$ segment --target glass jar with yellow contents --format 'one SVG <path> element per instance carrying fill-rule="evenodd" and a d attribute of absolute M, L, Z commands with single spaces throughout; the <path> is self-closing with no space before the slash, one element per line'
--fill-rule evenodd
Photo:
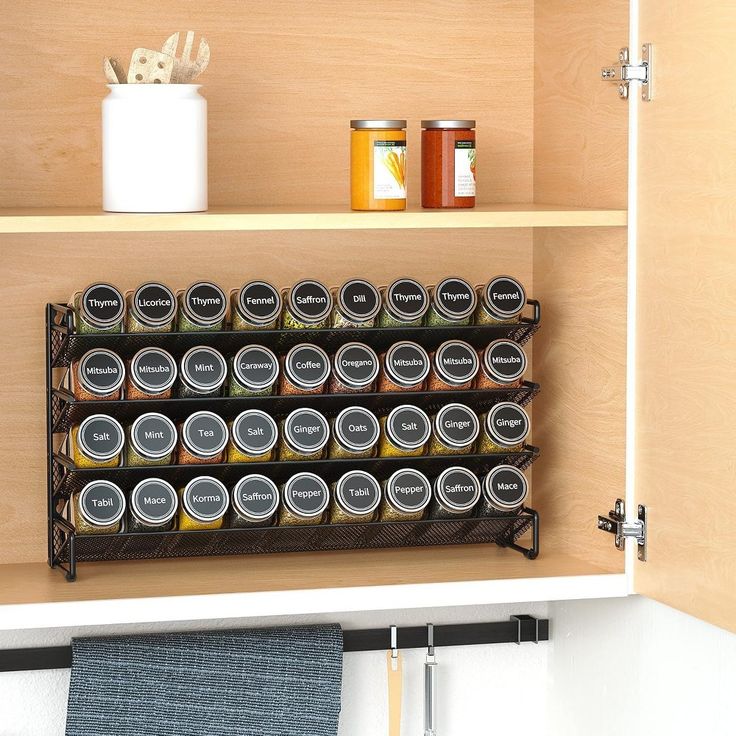
<path fill-rule="evenodd" d="M 433 519 L 445 519 L 468 518 L 472 515 L 481 493 L 480 482 L 477 476 L 466 468 L 456 466 L 445 469 L 435 480 L 433 498 L 428 515 Z"/>
<path fill-rule="evenodd" d="M 521 386 L 522 378 L 527 366 L 527 360 L 523 349 L 516 343 L 510 340 L 500 339 L 490 343 L 482 353 L 481 368 L 476 379 L 476 389 L 487 389 L 510 388 Z"/>
<path fill-rule="evenodd" d="M 179 498 L 172 485 L 163 479 L 155 478 L 148 478 L 139 482 L 134 488 L 130 495 L 130 510 L 127 531 L 134 533 L 149 533 L 170 531 L 175 529 Z"/>
<path fill-rule="evenodd" d="M 228 440 L 228 428 L 224 420 L 214 413 L 207 411 L 200 411 L 189 416 L 180 428 L 178 452 L 177 456 L 179 464 L 210 464 L 223 462 L 225 458 L 225 450 Z"/>
<path fill-rule="evenodd" d="M 161 465 L 170 465 L 173 458 L 173 454 L 178 438 L 176 427 L 170 419 L 161 413 L 149 412 L 138 417 L 127 432 L 126 465 L 132 466 Z"/>
<path fill-rule="evenodd" d="M 479 290 L 479 298 L 475 316 L 475 324 L 514 323 L 519 322 L 526 302 L 526 296 L 524 288 L 518 280 L 509 276 L 497 276 L 489 281 L 486 285 Z"/>
<path fill-rule="evenodd" d="M 330 514 L 330 523 L 334 524 L 353 523 L 367 523 L 373 521 L 377 509 L 381 501 L 381 487 L 375 477 L 365 471 L 353 470 L 345 474 L 332 486 L 333 496 Z"/>
<path fill-rule="evenodd" d="M 498 465 L 486 475 L 483 481 L 483 498 L 479 512 L 481 516 L 487 516 L 510 515 L 518 513 L 527 497 L 528 493 L 528 482 L 522 471 L 511 465 Z"/>
<path fill-rule="evenodd" d="M 116 467 L 120 464 L 125 435 L 122 427 L 118 421 L 110 416 L 102 414 L 96 414 L 88 417 L 79 425 L 72 427 L 70 435 L 71 454 L 76 468 L 93 468 Z"/>
<path fill-rule="evenodd" d="M 85 353 L 80 360 L 74 362 L 71 367 L 71 390 L 77 400 L 119 400 L 121 396 L 121 389 L 125 376 L 125 367 L 119 356 L 109 350 L 102 348 L 95 348 Z"/>
<path fill-rule="evenodd" d="M 468 406 L 458 403 L 453 403 L 444 406 L 438 411 L 433 420 L 433 431 L 429 446 L 429 454 L 436 455 L 456 455 L 472 453 L 480 428 L 478 417 Z"/>
<path fill-rule="evenodd" d="M 387 417 L 383 417 L 379 419 L 382 431 L 379 443 L 379 457 L 419 456 L 424 454 L 424 449 L 431 432 L 431 423 L 429 418 L 423 410 L 415 406 L 409 405 L 402 405 L 393 409 Z"/>
<path fill-rule="evenodd" d="M 121 521 L 124 515 L 126 506 L 125 496 L 117 485 L 111 482 L 102 480 L 95 480 L 86 484 L 81 491 L 74 493 L 71 500 L 72 508 L 72 521 L 75 527 L 75 532 L 80 535 L 95 534 L 114 534 L 119 532 L 121 528 Z"/>
<path fill-rule="evenodd" d="M 282 309 L 282 299 L 278 290 L 270 284 L 264 281 L 252 281 L 243 285 L 239 291 L 233 292 L 231 300 L 232 330 L 270 330 L 277 329 Z"/>
<path fill-rule="evenodd" d="M 379 422 L 374 413 L 364 407 L 354 406 L 343 409 L 337 416 L 332 424 L 331 438 L 328 453 L 328 457 L 338 459 L 361 458 L 373 457 L 380 432 Z"/>
<path fill-rule="evenodd" d="M 130 400 L 165 399 L 171 398 L 178 373 L 177 365 L 172 355 L 162 348 L 154 347 L 145 347 L 138 351 L 129 362 L 126 387 L 126 398 Z"/>
<path fill-rule="evenodd" d="M 271 479 L 259 474 L 250 474 L 241 478 L 236 484 L 232 492 L 232 503 L 229 518 L 231 528 L 246 528 L 271 526 L 274 520 L 274 516 L 279 503 L 279 489 Z"/>
<path fill-rule="evenodd" d="M 179 489 L 178 493 L 181 500 L 179 511 L 179 522 L 178 527 L 180 531 L 197 530 L 209 530 L 220 529 L 223 525 L 224 517 L 229 505 L 229 492 L 222 482 L 215 478 L 208 476 L 199 476 L 189 481 L 185 487 Z"/>
<path fill-rule="evenodd" d="M 227 450 L 227 462 L 231 463 L 250 462 L 269 462 L 273 456 L 273 450 L 278 440 L 278 429 L 275 421 L 266 413 L 257 409 L 249 409 L 240 413 L 230 424 L 230 437 Z"/>
<path fill-rule="evenodd" d="M 411 469 L 400 469 L 392 474 L 384 483 L 383 498 L 379 513 L 379 521 L 420 521 L 424 516 L 426 508 L 430 502 L 432 493 L 432 487 L 427 477 L 419 471 Z"/>
<path fill-rule="evenodd" d="M 409 341 L 402 341 L 392 345 L 382 357 L 382 368 L 378 381 L 378 392 L 408 392 L 421 391 L 430 370 L 430 359 L 425 349 L 419 344 Z"/>
<path fill-rule="evenodd" d="M 279 526 L 314 525 L 321 523 L 323 515 L 329 504 L 330 498 L 329 488 L 323 479 L 313 473 L 303 472 L 291 477 L 284 485 L 282 489 L 282 495 L 283 501 L 279 513 Z"/>
<path fill-rule="evenodd" d="M 319 412 L 310 408 L 300 408 L 291 412 L 281 424 L 281 440 L 279 444 L 279 461 L 292 461 L 315 460 L 321 459 L 330 436 L 330 430 L 328 420 Z"/>
<path fill-rule="evenodd" d="M 501 402 L 488 411 L 482 419 L 483 429 L 478 445 L 478 454 L 491 454 L 519 452 L 523 450 L 525 440 L 530 430 L 530 421 L 528 415 L 522 407 L 512 402 Z"/>

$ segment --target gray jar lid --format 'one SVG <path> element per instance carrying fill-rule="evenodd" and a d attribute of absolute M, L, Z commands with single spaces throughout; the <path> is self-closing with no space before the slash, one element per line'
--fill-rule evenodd
<path fill-rule="evenodd" d="M 97 283 L 87 286 L 80 296 L 80 311 L 84 320 L 90 324 L 101 329 L 109 328 L 115 325 L 122 319 L 125 308 L 125 301 L 121 292 L 115 287 L 108 283 Z"/>
<path fill-rule="evenodd" d="M 78 363 L 77 378 L 81 386 L 89 392 L 101 396 L 108 395 L 120 389 L 124 381 L 125 375 L 125 367 L 122 360 L 112 351 L 102 348 L 95 348 L 84 354 Z"/>
<path fill-rule="evenodd" d="M 357 278 L 346 281 L 340 288 L 337 295 L 337 303 L 339 311 L 349 320 L 355 322 L 364 322 L 374 319 L 381 309 L 381 296 L 375 286 L 366 280 Z"/>
<path fill-rule="evenodd" d="M 393 409 L 388 416 L 385 427 L 389 440 L 398 448 L 406 450 L 415 450 L 423 446 L 427 441 L 431 432 L 431 422 L 426 413 L 418 407 L 406 404 Z"/>
<path fill-rule="evenodd" d="M 477 296 L 474 288 L 465 280 L 458 277 L 450 277 L 442 280 L 435 288 L 433 292 L 433 304 L 436 311 L 446 319 L 459 321 L 468 318 L 475 310 L 477 303 Z"/>
<path fill-rule="evenodd" d="M 238 382 L 246 388 L 252 391 L 258 391 L 272 386 L 278 377 L 280 369 L 278 358 L 269 348 L 259 345 L 247 345 L 239 350 L 233 360 L 233 371 Z"/>
<path fill-rule="evenodd" d="M 316 324 L 325 319 L 331 312 L 333 305 L 333 298 L 331 293 L 324 284 L 316 280 L 307 279 L 300 281 L 291 288 L 287 296 L 288 309 L 299 322 L 306 324 Z"/>
<path fill-rule="evenodd" d="M 495 443 L 504 447 L 512 447 L 524 441 L 529 433 L 530 423 L 528 415 L 520 405 L 512 402 L 499 402 L 486 414 L 486 430 L 488 434 Z"/>
<path fill-rule="evenodd" d="M 349 515 L 367 515 L 373 513 L 378 507 L 381 501 L 382 494 L 380 485 L 374 476 L 364 471 L 358 470 L 352 470 L 342 476 L 338 481 L 336 485 L 335 499 L 339 506 Z"/>
<path fill-rule="evenodd" d="M 224 384 L 227 374 L 227 364 L 222 354 L 213 347 L 205 346 L 196 346 L 189 349 L 181 359 L 181 378 L 184 383 L 195 391 L 203 392 L 216 391 Z"/>
<path fill-rule="evenodd" d="M 320 517 L 328 506 L 330 498 L 329 489 L 325 481 L 315 474 L 307 472 L 302 472 L 291 477 L 284 486 L 284 502 L 288 510 L 293 514 L 301 518 L 310 519 Z"/>
<path fill-rule="evenodd" d="M 232 500 L 237 513 L 244 518 L 255 521 L 262 521 L 270 518 L 277 509 L 280 497 L 278 488 L 272 480 L 260 474 L 250 474 L 241 478 L 236 484 L 232 492 Z"/>
<path fill-rule="evenodd" d="M 429 357 L 425 349 L 417 343 L 409 341 L 401 341 L 391 346 L 385 355 L 384 364 L 385 370 L 390 380 L 398 385 L 406 387 L 413 387 L 423 382 L 427 377 L 431 368 Z"/>
<path fill-rule="evenodd" d="M 399 130 L 407 128 L 407 121 L 404 119 L 387 119 L 383 120 L 377 119 L 352 119 L 350 122 L 350 127 L 354 129 L 394 129 Z"/>
<path fill-rule="evenodd" d="M 172 321 L 177 311 L 177 302 L 173 291 L 167 286 L 159 282 L 152 281 L 139 286 L 132 295 L 130 309 L 136 320 L 145 326 L 156 327 L 164 326 Z"/>
<path fill-rule="evenodd" d="M 79 495 L 78 506 L 81 515 L 86 522 L 94 526 L 103 527 L 113 526 L 121 520 L 124 514 L 126 506 L 125 496 L 116 484 L 106 480 L 95 480 L 86 484 Z"/>
<path fill-rule="evenodd" d="M 483 356 L 483 369 L 486 375 L 497 383 L 513 383 L 525 373 L 527 365 L 527 359 L 524 351 L 521 346 L 511 340 L 499 339 L 490 343 L 485 350 Z"/>
<path fill-rule="evenodd" d="M 391 506 L 404 513 L 415 513 L 424 509 L 430 503 L 432 492 L 432 487 L 427 477 L 419 471 L 412 469 L 400 469 L 392 474 L 386 483 L 386 496 Z"/>
<path fill-rule="evenodd" d="M 178 437 L 176 426 L 167 416 L 154 412 L 150 412 L 137 417 L 130 430 L 130 442 L 137 453 L 143 457 L 154 460 L 161 459 L 170 454 L 176 446 Z"/>
<path fill-rule="evenodd" d="M 446 383 L 453 385 L 461 385 L 471 380 L 476 376 L 479 365 L 479 360 L 476 351 L 469 343 L 459 340 L 448 340 L 440 345 L 435 352 L 433 359 L 435 372 Z"/>
<path fill-rule="evenodd" d="M 182 498 L 182 502 L 184 509 L 189 516 L 199 522 L 206 523 L 215 521 L 222 517 L 229 505 L 229 497 L 228 490 L 220 480 L 209 476 L 200 476 L 191 480 L 186 484 Z"/>
<path fill-rule="evenodd" d="M 171 388 L 176 381 L 178 373 L 176 362 L 171 354 L 162 348 L 154 347 L 147 347 L 140 350 L 133 356 L 130 367 L 130 375 L 131 381 L 139 390 L 153 395 L 161 393 Z"/>
<path fill-rule="evenodd" d="M 122 450 L 124 443 L 124 432 L 120 423 L 112 417 L 104 414 L 96 414 L 88 417 L 79 425 L 77 436 L 77 443 L 81 452 L 87 457 L 98 462 L 106 462 L 116 457 Z"/>
<path fill-rule="evenodd" d="M 178 510 L 178 496 L 172 485 L 165 480 L 157 478 L 148 478 L 139 482 L 134 488 L 130 497 L 130 506 L 132 515 L 143 523 L 152 526 L 163 525 L 172 520 Z"/>
<path fill-rule="evenodd" d="M 352 342 L 344 345 L 335 353 L 333 360 L 333 370 L 340 382 L 351 388 L 365 388 L 374 382 L 380 369 L 380 362 L 374 350 L 370 346 L 357 342 Z"/>
<path fill-rule="evenodd" d="M 425 129 L 474 129 L 476 126 L 476 120 L 466 119 L 464 120 L 421 120 L 421 127 Z"/>
<path fill-rule="evenodd" d="M 528 482 L 525 476 L 518 468 L 508 465 L 499 465 L 486 475 L 483 484 L 483 491 L 484 497 L 490 505 L 501 510 L 513 510 L 522 505 L 528 494 Z"/>
<path fill-rule="evenodd" d="M 434 488 L 435 498 L 440 505 L 449 511 L 459 513 L 466 512 L 472 509 L 480 498 L 481 486 L 479 479 L 474 473 L 464 467 L 454 466 L 444 470 L 435 481 Z"/>
<path fill-rule="evenodd" d="M 207 327 L 216 325 L 222 321 L 227 311 L 227 298 L 223 290 L 216 284 L 206 281 L 199 281 L 189 286 L 183 296 L 182 307 L 187 318 L 195 324 Z"/>
<path fill-rule="evenodd" d="M 366 408 L 358 406 L 351 406 L 342 410 L 335 419 L 333 430 L 336 438 L 340 445 L 351 452 L 361 452 L 371 449 L 378 440 L 380 432 L 380 425 L 374 413 Z"/>

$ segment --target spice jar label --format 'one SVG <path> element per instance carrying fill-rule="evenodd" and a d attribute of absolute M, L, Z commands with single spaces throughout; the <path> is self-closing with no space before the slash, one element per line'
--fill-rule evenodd
<path fill-rule="evenodd" d="M 101 395 L 109 394 L 120 388 L 124 379 L 124 366 L 120 358 L 114 353 L 105 349 L 94 349 L 86 353 L 82 358 L 79 365 L 79 378 L 82 385 L 93 393 Z"/>
<path fill-rule="evenodd" d="M 469 283 L 459 278 L 446 278 L 435 287 L 434 294 L 435 305 L 440 313 L 454 319 L 463 319 L 471 315 L 476 308 L 477 298 L 475 291 Z"/>
<path fill-rule="evenodd" d="M 143 349 L 136 353 L 131 362 L 131 376 L 136 384 L 148 393 L 155 394 L 168 390 L 176 382 L 177 368 L 174 358 L 166 351 L 159 348 L 152 347 Z"/>
<path fill-rule="evenodd" d="M 494 406 L 487 416 L 487 427 L 489 434 L 501 444 L 514 445 L 525 440 L 529 430 L 529 418 L 523 408 L 516 404 L 509 402 L 503 402 Z"/>
<path fill-rule="evenodd" d="M 125 510 L 125 498 L 119 487 L 113 483 L 106 481 L 92 481 L 83 488 L 79 498 L 79 508 L 82 515 L 89 524 L 102 527 L 115 525 L 122 517 Z"/>
<path fill-rule="evenodd" d="M 153 326 L 160 326 L 171 322 L 176 312 L 176 300 L 173 291 L 163 284 L 155 282 L 149 282 L 138 287 L 133 296 L 133 310 L 141 323 Z"/>
<path fill-rule="evenodd" d="M 212 457 L 217 455 L 225 448 L 228 437 L 228 431 L 225 422 L 218 416 L 210 412 L 204 411 L 193 414 L 184 422 L 183 435 L 187 448 L 192 450 L 197 455 L 205 457 Z"/>
<path fill-rule="evenodd" d="M 454 154 L 454 193 L 456 197 L 476 197 L 476 154 L 475 141 L 469 140 L 456 140 Z"/>
<path fill-rule="evenodd" d="M 467 469 L 460 467 L 453 467 L 445 470 L 437 479 L 435 483 L 435 492 L 442 504 L 455 511 L 465 511 L 473 507 L 480 497 L 480 483 L 476 475 Z"/>
<path fill-rule="evenodd" d="M 443 378 L 448 378 L 448 382 L 461 384 L 471 380 L 477 373 L 479 360 L 476 351 L 468 343 L 461 341 L 447 341 L 438 348 L 435 357 L 435 363 L 438 374 Z"/>
<path fill-rule="evenodd" d="M 431 486 L 429 480 L 419 471 L 406 469 L 398 471 L 392 475 L 387 484 L 387 492 L 394 505 L 405 512 L 414 512 L 425 508 L 429 502 L 431 495 Z"/>
<path fill-rule="evenodd" d="M 259 281 L 253 281 L 244 285 L 241 289 L 238 296 L 238 307 L 242 314 L 251 321 L 255 323 L 270 323 L 280 314 L 282 306 L 281 297 L 277 289 L 267 282 Z"/>
<path fill-rule="evenodd" d="M 294 410 L 286 419 L 284 426 L 284 431 L 289 444 L 294 448 L 305 453 L 315 452 L 323 448 L 329 439 L 329 426 L 327 420 L 322 414 L 312 409 L 305 408 Z"/>
<path fill-rule="evenodd" d="M 81 423 L 78 433 L 78 441 L 84 453 L 93 459 L 103 461 L 113 458 L 121 451 L 124 441 L 124 435 L 122 427 L 119 422 L 110 416 L 98 414 L 88 417 Z"/>
<path fill-rule="evenodd" d="M 485 303 L 495 313 L 503 317 L 513 317 L 522 311 L 525 305 L 526 297 L 523 287 L 517 280 L 507 276 L 499 276 L 490 281 L 485 288 Z"/>
<path fill-rule="evenodd" d="M 317 322 L 325 318 L 330 312 L 332 308 L 332 296 L 328 289 L 321 283 L 313 280 L 305 280 L 296 284 L 289 293 L 289 305 L 291 310 L 298 318 L 308 322 Z"/>
<path fill-rule="evenodd" d="M 364 515 L 375 511 L 381 501 L 381 489 L 377 480 L 371 475 L 363 471 L 350 471 L 340 478 L 337 484 L 336 493 L 340 504 L 347 512 L 359 515 Z"/>
<path fill-rule="evenodd" d="M 415 406 L 404 405 L 394 409 L 389 415 L 386 426 L 389 436 L 394 443 L 402 447 L 413 449 L 420 447 L 427 441 L 431 430 L 430 420 L 424 411 Z"/>
<path fill-rule="evenodd" d="M 124 299 L 120 291 L 110 284 L 101 283 L 88 286 L 81 296 L 81 306 L 86 320 L 96 326 L 103 327 L 115 325 L 122 317 L 124 310 Z"/>
<path fill-rule="evenodd" d="M 292 348 L 287 355 L 285 363 L 285 370 L 291 381 L 298 386 L 308 388 L 320 386 L 328 377 L 330 370 L 330 361 L 326 353 L 316 345 L 302 344 Z"/>
<path fill-rule="evenodd" d="M 435 420 L 436 431 L 442 441 L 451 446 L 460 447 L 466 447 L 474 442 L 479 432 L 479 422 L 476 414 L 468 407 L 462 404 L 449 404 L 442 408 L 436 415 Z"/>
<path fill-rule="evenodd" d="M 429 297 L 425 287 L 416 281 L 406 278 L 395 280 L 389 288 L 386 296 L 387 300 L 387 307 L 400 318 L 407 321 L 420 318 L 426 313 L 429 303 Z"/>
<path fill-rule="evenodd" d="M 275 421 L 267 414 L 260 410 L 252 409 L 243 411 L 234 421 L 232 427 L 232 436 L 235 443 L 244 453 L 252 455 L 261 455 L 269 451 L 275 446 L 278 436 L 278 430 Z"/>
<path fill-rule="evenodd" d="M 349 450 L 357 452 L 366 450 L 374 446 L 379 437 L 380 427 L 376 416 L 369 410 L 362 407 L 349 407 L 340 412 L 335 422 L 335 434 L 341 444 Z"/>
<path fill-rule="evenodd" d="M 512 466 L 502 465 L 493 469 L 486 477 L 484 485 L 484 493 L 491 503 L 502 508 L 515 508 L 522 504 L 528 493 L 528 484 L 526 478 L 520 470 Z"/>
<path fill-rule="evenodd" d="M 379 370 L 379 363 L 378 358 L 374 350 L 368 346 L 360 343 L 348 343 L 338 350 L 335 356 L 335 371 L 338 377 L 345 383 L 352 386 L 361 387 L 367 386 L 375 380 Z"/>
<path fill-rule="evenodd" d="M 219 286 L 210 282 L 198 282 L 187 288 L 184 299 L 184 305 L 188 314 L 192 316 L 194 320 L 205 325 L 214 324 L 223 319 L 227 306 L 225 294 Z"/>
<path fill-rule="evenodd" d="M 311 473 L 301 473 L 292 477 L 286 484 L 284 495 L 284 500 L 288 508 L 298 515 L 306 517 L 317 517 L 323 513 L 329 502 L 329 489 L 322 479 Z"/>
<path fill-rule="evenodd" d="M 131 494 L 130 499 L 131 510 L 135 516 L 144 522 L 153 525 L 164 524 L 172 519 L 178 508 L 178 498 L 174 488 L 166 480 L 152 478 L 143 480 L 136 485 Z"/>
<path fill-rule="evenodd" d="M 373 156 L 373 196 L 375 200 L 390 199 L 406 199 L 406 140 L 375 140 Z"/>
<path fill-rule="evenodd" d="M 162 458 L 171 453 L 177 442 L 177 431 L 173 422 L 163 414 L 151 412 L 138 417 L 132 425 L 130 438 L 134 448 L 142 456 L 154 459 Z"/>
<path fill-rule="evenodd" d="M 381 304 L 379 292 L 370 282 L 360 279 L 353 279 L 343 284 L 338 293 L 338 303 L 341 311 L 345 313 L 348 317 L 357 322 L 364 322 L 374 318 L 380 309 Z"/>
<path fill-rule="evenodd" d="M 229 496 L 226 487 L 217 479 L 207 476 L 201 476 L 192 480 L 186 485 L 183 496 L 183 502 L 186 512 L 194 519 L 201 522 L 215 521 L 221 517 L 227 509 L 229 502 Z"/>
<path fill-rule="evenodd" d="M 181 369 L 182 376 L 188 384 L 198 390 L 207 391 L 219 388 L 223 383 L 226 377 L 227 367 L 224 357 L 216 349 L 205 346 L 200 346 L 189 349 L 182 358 Z"/>
<path fill-rule="evenodd" d="M 523 349 L 515 342 L 508 340 L 496 340 L 489 345 L 484 353 L 484 367 L 489 376 L 498 378 L 503 381 L 515 381 L 525 372 L 527 360 Z"/>
<path fill-rule="evenodd" d="M 430 366 L 428 354 L 420 345 L 410 342 L 400 342 L 392 346 L 386 354 L 386 368 L 392 380 L 399 384 L 414 385 L 422 382 L 428 375 Z"/>
<path fill-rule="evenodd" d="M 235 357 L 234 364 L 235 373 L 239 382 L 253 391 L 271 386 L 277 378 L 279 371 L 278 359 L 270 349 L 257 345 L 250 345 L 239 350 Z"/>
<path fill-rule="evenodd" d="M 251 474 L 240 479 L 233 490 L 233 502 L 238 512 L 243 516 L 258 520 L 270 517 L 276 510 L 279 500 L 279 494 L 277 486 L 271 480 L 264 476 L 256 474 Z"/>

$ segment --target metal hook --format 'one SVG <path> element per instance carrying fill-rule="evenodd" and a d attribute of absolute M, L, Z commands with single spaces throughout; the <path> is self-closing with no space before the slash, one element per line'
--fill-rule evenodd
<path fill-rule="evenodd" d="M 428 647 L 427 657 L 434 657 L 434 627 L 432 623 L 428 623 L 427 625 Z"/>
<path fill-rule="evenodd" d="M 390 637 L 391 659 L 391 664 L 392 670 L 396 671 L 398 667 L 398 656 L 397 633 L 397 628 L 394 624 L 390 628 Z"/>

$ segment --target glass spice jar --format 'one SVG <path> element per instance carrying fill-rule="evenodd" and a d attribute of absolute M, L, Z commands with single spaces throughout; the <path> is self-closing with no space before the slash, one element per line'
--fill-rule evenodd
<path fill-rule="evenodd" d="M 406 203 L 406 120 L 351 120 L 351 209 L 361 211 L 387 211 L 405 210 Z"/>
<path fill-rule="evenodd" d="M 228 394 L 231 396 L 248 397 L 273 395 L 280 368 L 278 358 L 269 348 L 259 345 L 246 345 L 238 351 L 231 360 L 230 365 Z"/>
<path fill-rule="evenodd" d="M 107 283 L 96 283 L 86 287 L 82 292 L 75 295 L 73 301 L 73 308 L 75 319 L 75 331 L 80 334 L 118 333 L 123 331 L 123 327 L 125 308 L 125 301 L 121 292 L 115 287 Z"/>
<path fill-rule="evenodd" d="M 127 432 L 126 459 L 126 465 L 133 466 L 158 465 L 171 465 L 173 458 L 173 454 L 178 439 L 176 427 L 170 419 L 161 413 L 151 412 L 139 416 Z"/>
<path fill-rule="evenodd" d="M 329 523 L 333 524 L 356 523 L 368 523 L 373 521 L 376 511 L 381 501 L 381 487 L 375 477 L 366 472 L 358 470 L 353 470 L 343 475 L 332 487 L 333 500 L 331 505 Z"/>
<path fill-rule="evenodd" d="M 411 405 L 402 405 L 393 409 L 387 417 L 381 417 L 379 421 L 382 430 L 379 442 L 378 455 L 382 457 L 388 457 L 419 456 L 424 454 L 425 445 L 430 435 L 431 429 L 430 419 L 422 409 Z"/>
<path fill-rule="evenodd" d="M 429 511 L 429 517 L 433 519 L 453 519 L 468 518 L 473 515 L 474 508 L 480 498 L 481 488 L 479 479 L 472 471 L 456 466 L 445 469 L 435 480 L 433 497 Z"/>
<path fill-rule="evenodd" d="M 425 325 L 433 327 L 469 325 L 476 308 L 477 302 L 476 292 L 468 282 L 461 278 L 454 277 L 445 279 L 432 289 L 432 302 L 425 321 Z"/>
<path fill-rule="evenodd" d="M 114 534 L 119 532 L 121 528 L 121 521 L 125 513 L 126 503 L 124 494 L 116 484 L 103 480 L 95 480 L 86 484 L 81 491 L 75 492 L 72 497 L 72 510 L 75 533 L 79 535 L 100 534 Z"/>
<path fill-rule="evenodd" d="M 519 323 L 526 301 L 525 290 L 519 281 L 509 276 L 497 276 L 491 280 L 483 287 L 479 289 L 478 305 L 475 315 L 475 324 Z"/>
<path fill-rule="evenodd" d="M 122 451 L 124 444 L 124 430 L 118 421 L 110 416 L 102 414 L 96 414 L 88 417 L 80 424 L 72 427 L 70 435 L 71 452 L 75 467 L 80 468 L 97 468 L 116 467 L 120 465 Z"/>
<path fill-rule="evenodd" d="M 177 306 L 176 296 L 168 286 L 158 282 L 147 282 L 136 289 L 127 299 L 126 331 L 130 333 L 169 332 L 173 330 L 176 316 Z"/>
<path fill-rule="evenodd" d="M 361 458 L 369 458 L 375 456 L 376 446 L 380 432 L 379 422 L 374 413 L 363 407 L 354 406 L 343 409 L 333 421 L 330 442 L 328 450 L 328 457 L 336 459 Z"/>
<path fill-rule="evenodd" d="M 302 343 L 290 349 L 283 361 L 283 369 L 280 380 L 280 393 L 284 395 L 307 394 L 316 394 L 323 393 L 331 368 L 329 357 L 319 346 L 307 343 Z"/>
<path fill-rule="evenodd" d="M 516 343 L 510 340 L 501 339 L 491 342 L 481 354 L 481 367 L 476 380 L 476 389 L 485 389 L 513 388 L 522 385 L 522 378 L 527 366 L 527 360 L 523 349 Z"/>
<path fill-rule="evenodd" d="M 441 344 L 435 352 L 430 355 L 431 368 L 427 384 L 427 390 L 432 391 L 466 390 L 470 389 L 478 372 L 479 358 L 474 348 L 466 342 L 459 340 L 450 340 Z"/>
<path fill-rule="evenodd" d="M 308 329 L 319 329 L 327 326 L 333 306 L 333 300 L 331 292 L 320 282 L 313 280 L 302 280 L 293 286 L 285 295 L 285 306 L 282 317 L 282 328 L 287 329 L 303 330 Z"/>
<path fill-rule="evenodd" d="M 430 369 L 430 359 L 425 349 L 417 343 L 406 341 L 394 343 L 382 357 L 382 369 L 378 379 L 377 388 L 379 392 L 414 392 L 422 390 Z"/>
<path fill-rule="evenodd" d="M 369 328 L 374 326 L 375 319 L 381 307 L 381 298 L 380 294 L 374 285 L 364 279 L 351 279 L 343 284 L 334 296 L 335 303 L 331 316 L 331 326 L 338 328 Z"/>
<path fill-rule="evenodd" d="M 220 396 L 227 376 L 227 364 L 221 353 L 214 348 L 207 346 L 197 346 L 188 350 L 181 359 L 179 395 L 182 398 L 195 398 Z"/>
<path fill-rule="evenodd" d="M 278 290 L 269 283 L 262 281 L 251 281 L 242 286 L 240 290 L 232 293 L 231 303 L 232 325 L 232 330 L 274 330 L 278 328 L 282 307 L 282 299 Z"/>
<path fill-rule="evenodd" d="M 279 461 L 290 461 L 317 460 L 322 458 L 324 449 L 329 441 L 330 431 L 328 420 L 319 412 L 309 408 L 300 408 L 291 412 L 280 425 Z"/>
<path fill-rule="evenodd" d="M 458 403 L 452 403 L 441 408 L 433 419 L 433 433 L 429 443 L 428 451 L 430 455 L 448 455 L 471 454 L 480 429 L 478 417 L 468 406 Z"/>
<path fill-rule="evenodd" d="M 497 404 L 482 417 L 483 428 L 478 447 L 478 454 L 510 453 L 519 452 L 523 450 L 525 440 L 529 432 L 530 426 L 529 417 L 522 407 L 512 402 L 502 402 Z"/>
<path fill-rule="evenodd" d="M 180 428 L 179 434 L 178 457 L 178 464 L 211 464 L 224 462 L 225 457 L 225 450 L 228 440 L 228 428 L 224 420 L 214 413 L 207 411 L 200 411 L 189 416 Z"/>
<path fill-rule="evenodd" d="M 217 285 L 211 282 L 201 281 L 190 285 L 186 291 L 179 294 L 178 330 L 182 332 L 209 331 L 218 331 L 224 328 L 227 305 L 227 298 L 223 290 Z"/>
<path fill-rule="evenodd" d="M 267 477 L 257 474 L 250 474 L 241 478 L 236 484 L 232 492 L 232 502 L 229 514 L 229 527 L 236 528 L 266 527 L 273 525 L 275 513 L 279 503 L 279 490 L 275 483 Z"/>
<path fill-rule="evenodd" d="M 510 465 L 498 465 L 486 475 L 483 481 L 483 499 L 479 511 L 479 515 L 484 516 L 515 515 L 521 508 L 528 495 L 528 481 L 520 469 Z"/>
<path fill-rule="evenodd" d="M 166 399 L 171 398 L 173 394 L 173 387 L 176 381 L 178 373 L 176 362 L 171 354 L 162 348 L 148 347 L 138 351 L 129 362 L 128 366 L 126 386 L 126 399 L 131 400 Z"/>
<path fill-rule="evenodd" d="M 185 487 L 179 489 L 178 494 L 181 500 L 179 511 L 179 520 L 178 527 L 180 531 L 199 530 L 213 530 L 222 528 L 225 514 L 229 505 L 229 495 L 227 489 L 222 482 L 213 477 L 205 476 L 199 476 L 189 481 Z"/>
<path fill-rule="evenodd" d="M 227 462 L 231 463 L 250 462 L 269 462 L 273 457 L 273 450 L 278 440 L 278 428 L 275 421 L 266 413 L 257 409 L 249 409 L 242 412 L 229 424 L 230 430 L 230 437 L 227 449 Z"/>
<path fill-rule="evenodd" d="M 312 473 L 302 472 L 291 477 L 282 488 L 282 496 L 283 500 L 278 517 L 279 526 L 312 525 L 321 523 L 323 515 L 329 504 L 330 498 L 329 488 L 323 479 Z"/>
<path fill-rule="evenodd" d="M 171 531 L 175 528 L 179 499 L 174 487 L 165 480 L 157 478 L 149 478 L 141 481 L 136 485 L 130 495 L 129 516 L 127 531 L 131 533 L 146 533 Z"/>
<path fill-rule="evenodd" d="M 412 327 L 421 326 L 430 302 L 428 292 L 422 284 L 410 278 L 400 278 L 392 283 L 383 293 L 382 307 L 377 319 L 378 327 L 391 328 Z"/>
<path fill-rule="evenodd" d="M 380 366 L 378 356 L 372 348 L 362 343 L 352 342 L 342 346 L 335 354 L 332 361 L 332 369 L 327 391 L 332 394 L 349 393 L 368 393 L 373 391 Z"/>
<path fill-rule="evenodd" d="M 422 208 L 473 208 L 476 203 L 476 140 L 474 120 L 423 120 L 421 124 L 422 128 Z"/>
<path fill-rule="evenodd" d="M 424 474 L 419 471 L 411 469 L 400 469 L 393 473 L 383 484 L 383 500 L 380 506 L 379 515 L 379 521 L 417 521 L 423 519 L 427 507 L 431 500 L 432 490 L 430 482 Z"/>
<path fill-rule="evenodd" d="M 125 368 L 123 362 L 116 354 L 109 350 L 101 348 L 95 348 L 85 353 L 80 360 L 76 361 L 72 364 L 70 373 L 72 393 L 77 400 L 119 400 L 121 396 L 121 388 L 125 378 Z"/>

